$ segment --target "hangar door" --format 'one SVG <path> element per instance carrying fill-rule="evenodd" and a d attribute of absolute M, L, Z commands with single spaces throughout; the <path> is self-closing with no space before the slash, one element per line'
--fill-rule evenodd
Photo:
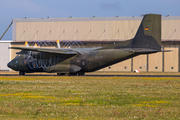
<path fill-rule="evenodd" d="M 10 42 L 6 41 L 0 41 L 0 71 L 5 71 L 10 70 L 7 66 L 7 64 L 10 60 L 10 50 L 7 48 L 10 47 Z"/>

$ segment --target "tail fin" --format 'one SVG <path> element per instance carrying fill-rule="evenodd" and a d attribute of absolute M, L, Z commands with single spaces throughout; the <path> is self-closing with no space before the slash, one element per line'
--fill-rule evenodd
<path fill-rule="evenodd" d="M 112 45 L 101 48 L 102 49 L 120 49 L 124 48 L 129 49 L 137 48 L 154 49 L 156 51 L 161 51 L 161 15 L 155 14 L 146 14 L 143 19 L 136 34 L 134 38 L 126 41 L 121 42 L 117 44 Z"/>
<path fill-rule="evenodd" d="M 143 19 L 135 36 L 132 41 L 131 47 L 134 48 L 148 48 L 152 49 L 161 50 L 161 15 L 153 14 L 146 14 Z"/>

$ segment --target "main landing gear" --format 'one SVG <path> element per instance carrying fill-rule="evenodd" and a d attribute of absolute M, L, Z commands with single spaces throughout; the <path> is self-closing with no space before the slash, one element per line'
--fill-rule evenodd
<path fill-rule="evenodd" d="M 63 76 L 67 75 L 67 73 L 57 73 L 57 76 Z"/>
<path fill-rule="evenodd" d="M 77 72 L 78 76 L 84 76 L 85 74 L 85 72 L 78 72 L 78 74 Z"/>
<path fill-rule="evenodd" d="M 76 73 L 57 73 L 57 76 L 78 76 L 76 75 L 81 76 L 85 75 L 85 72 L 78 72 Z"/>
<path fill-rule="evenodd" d="M 19 75 L 25 75 L 25 72 L 21 71 L 19 71 Z"/>

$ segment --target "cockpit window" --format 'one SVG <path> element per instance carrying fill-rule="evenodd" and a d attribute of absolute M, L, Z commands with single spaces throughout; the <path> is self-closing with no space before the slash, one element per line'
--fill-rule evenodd
<path fill-rule="evenodd" d="M 14 58 L 17 59 L 21 58 L 20 57 L 20 55 L 18 55 Z"/>

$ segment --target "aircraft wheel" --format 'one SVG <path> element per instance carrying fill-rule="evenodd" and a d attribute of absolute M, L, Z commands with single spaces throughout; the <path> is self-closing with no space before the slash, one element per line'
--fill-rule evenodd
<path fill-rule="evenodd" d="M 79 77 L 80 76 L 82 76 L 86 73 L 84 72 L 78 72 Z"/>
<path fill-rule="evenodd" d="M 76 76 L 78 74 L 76 73 L 69 73 L 69 76 Z"/>
<path fill-rule="evenodd" d="M 70 76 L 70 73 L 65 73 L 66 76 Z"/>
<path fill-rule="evenodd" d="M 25 75 L 25 72 L 21 71 L 19 71 L 19 75 Z"/>
<path fill-rule="evenodd" d="M 66 75 L 66 73 L 57 73 L 57 76 L 61 76 Z"/>

